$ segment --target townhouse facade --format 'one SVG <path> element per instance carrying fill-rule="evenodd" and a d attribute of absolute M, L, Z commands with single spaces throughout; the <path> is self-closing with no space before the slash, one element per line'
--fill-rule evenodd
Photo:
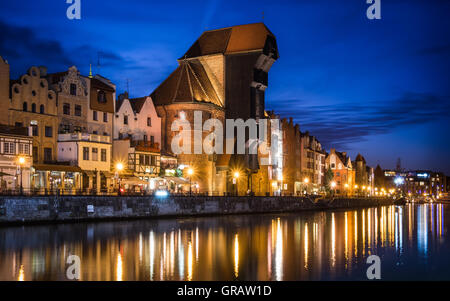
<path fill-rule="evenodd" d="M 346 152 L 339 152 L 332 148 L 326 158 L 326 169 L 330 168 L 333 173 L 333 180 L 335 184 L 334 191 L 337 195 L 353 195 L 358 188 L 357 184 L 355 184 L 355 171 L 353 167 L 352 162 L 350 158 Z"/>

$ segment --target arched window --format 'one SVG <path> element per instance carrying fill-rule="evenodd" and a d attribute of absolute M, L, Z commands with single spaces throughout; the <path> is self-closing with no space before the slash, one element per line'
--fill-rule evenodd
<path fill-rule="evenodd" d="M 23 105 L 23 111 L 25 111 L 25 113 L 28 109 L 28 107 L 27 102 L 24 102 Z"/>
<path fill-rule="evenodd" d="M 44 114 L 45 113 L 44 106 L 42 103 L 40 106 L 40 114 Z"/>
<path fill-rule="evenodd" d="M 33 113 L 36 113 L 36 104 L 34 103 L 33 102 L 32 107 L 31 109 Z"/>

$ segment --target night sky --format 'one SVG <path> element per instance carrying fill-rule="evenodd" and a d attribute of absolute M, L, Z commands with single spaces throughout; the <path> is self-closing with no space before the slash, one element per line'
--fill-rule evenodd
<path fill-rule="evenodd" d="M 177 67 L 177 61 L 201 34 L 204 30 L 262 21 L 264 11 L 264 22 L 277 38 L 280 57 L 269 73 L 269 87 L 266 92 L 266 109 L 273 109 L 283 117 L 293 117 L 302 130 L 317 136 L 327 150 L 332 147 L 349 152 L 353 160 L 358 152 L 364 155 L 370 165 L 380 164 L 383 168 L 393 168 L 400 156 L 403 168 L 440 170 L 450 175 L 450 161 L 448 157 L 450 145 L 449 127 L 450 123 L 450 1 L 412 0 L 381 0 L 381 20 L 367 20 L 365 0 L 249 1 L 193 1 L 117 1 L 81 0 L 81 20 L 67 20 L 66 13 L 67 5 L 65 0 L 23 0 L 19 1 L 0 1 L 0 55 L 10 61 L 12 78 L 17 78 L 33 65 L 46 65 L 50 72 L 64 71 L 74 64 L 87 76 L 91 62 L 95 73 L 100 73 L 116 83 L 119 93 L 126 90 L 128 78 L 131 97 L 147 96 Z M 97 67 L 100 52 L 100 69 Z"/>

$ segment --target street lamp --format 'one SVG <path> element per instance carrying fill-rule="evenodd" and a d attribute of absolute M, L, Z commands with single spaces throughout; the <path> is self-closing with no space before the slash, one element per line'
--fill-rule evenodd
<path fill-rule="evenodd" d="M 309 179 L 310 178 L 306 177 L 303 182 L 304 182 L 306 190 L 305 188 L 305 194 L 307 194 L 308 187 Z"/>
<path fill-rule="evenodd" d="M 187 172 L 188 172 L 189 178 L 190 187 L 189 192 L 190 197 L 192 194 L 192 186 L 191 179 L 192 181 L 192 176 L 194 172 L 192 168 L 189 168 Z"/>
<path fill-rule="evenodd" d="M 25 158 L 21 156 L 20 156 L 18 160 L 19 165 L 20 177 L 20 193 L 22 196 L 23 192 L 23 175 L 22 177 L 23 171 L 23 165 L 25 162 Z"/>
<path fill-rule="evenodd" d="M 346 193 L 347 198 L 348 196 L 348 190 L 349 186 L 348 183 L 345 183 L 344 188 L 345 186 Z"/>
<path fill-rule="evenodd" d="M 121 188 L 120 177 L 120 173 L 123 169 L 124 167 L 122 163 L 118 162 L 116 165 L 116 170 L 118 181 L 118 195 L 121 195 Z"/>
<path fill-rule="evenodd" d="M 236 189 L 236 196 L 238 196 L 238 189 L 237 182 L 240 175 L 241 174 L 237 171 L 236 170 L 233 174 L 234 183 L 236 188 L 235 191 Z"/>
<path fill-rule="evenodd" d="M 335 193 L 336 182 L 334 181 L 331 182 L 331 187 L 334 191 L 334 195 Z"/>

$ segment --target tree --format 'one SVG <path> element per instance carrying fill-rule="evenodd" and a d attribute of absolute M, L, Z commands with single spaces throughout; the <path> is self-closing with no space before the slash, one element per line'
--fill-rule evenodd
<path fill-rule="evenodd" d="M 329 167 L 326 172 L 325 177 L 325 189 L 327 193 L 330 193 L 331 191 L 331 182 L 332 182 L 334 178 L 334 174 L 330 167 Z"/>

